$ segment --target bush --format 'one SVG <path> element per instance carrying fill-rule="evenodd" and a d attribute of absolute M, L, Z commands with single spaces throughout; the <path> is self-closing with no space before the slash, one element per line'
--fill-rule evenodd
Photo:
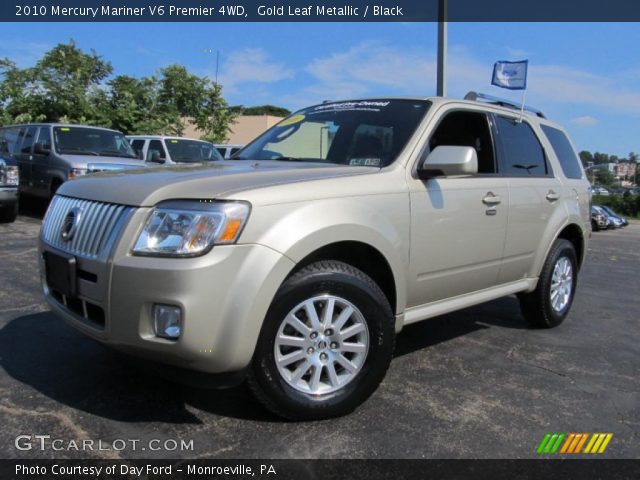
<path fill-rule="evenodd" d="M 637 217 L 640 212 L 640 195 L 633 195 L 626 191 L 623 195 L 612 195 L 608 196 L 596 195 L 593 196 L 593 205 L 604 205 L 608 206 L 616 212 L 620 214 L 632 217 Z"/>

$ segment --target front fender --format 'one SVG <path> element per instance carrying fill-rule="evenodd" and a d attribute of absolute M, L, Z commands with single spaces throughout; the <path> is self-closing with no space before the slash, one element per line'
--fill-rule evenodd
<path fill-rule="evenodd" d="M 385 257 L 392 271 L 395 283 L 397 312 L 403 312 L 406 304 L 406 276 L 409 254 L 409 245 L 408 241 L 410 224 L 408 196 L 404 194 L 384 194 L 378 195 L 309 201 L 304 203 L 272 205 L 260 207 L 253 212 L 247 229 L 242 236 L 242 242 L 260 244 L 276 250 L 297 263 L 319 249 L 334 243 L 346 241 L 354 241 L 366 244 L 376 249 Z"/>

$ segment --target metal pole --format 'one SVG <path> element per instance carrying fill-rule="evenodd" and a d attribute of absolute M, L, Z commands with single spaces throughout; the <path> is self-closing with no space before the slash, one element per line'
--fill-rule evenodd
<path fill-rule="evenodd" d="M 447 39 L 448 35 L 447 28 L 447 0 L 439 0 L 438 13 L 438 43 L 437 66 L 437 95 L 442 97 L 447 95 L 446 80 L 446 68 L 447 46 Z"/>

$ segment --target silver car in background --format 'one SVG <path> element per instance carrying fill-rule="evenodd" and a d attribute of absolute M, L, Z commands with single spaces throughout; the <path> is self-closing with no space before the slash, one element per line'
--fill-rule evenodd
<path fill-rule="evenodd" d="M 145 167 L 144 163 L 140 161 L 123 134 L 116 130 L 82 125 L 68 124 L 43 123 L 35 124 L 12 125 L 0 128 L 0 142 L 6 143 L 8 154 L 18 162 L 20 179 L 19 192 L 46 198 L 52 197 L 63 182 L 93 172 L 108 170 Z"/>

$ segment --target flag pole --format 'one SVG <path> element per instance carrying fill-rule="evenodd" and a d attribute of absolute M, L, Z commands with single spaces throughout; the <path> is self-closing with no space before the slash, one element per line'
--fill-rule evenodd
<path fill-rule="evenodd" d="M 520 116 L 518 122 L 519 123 L 521 123 L 523 119 L 524 111 L 525 107 L 526 93 L 527 92 L 526 88 L 524 89 L 523 90 L 522 101 L 521 105 Z"/>

